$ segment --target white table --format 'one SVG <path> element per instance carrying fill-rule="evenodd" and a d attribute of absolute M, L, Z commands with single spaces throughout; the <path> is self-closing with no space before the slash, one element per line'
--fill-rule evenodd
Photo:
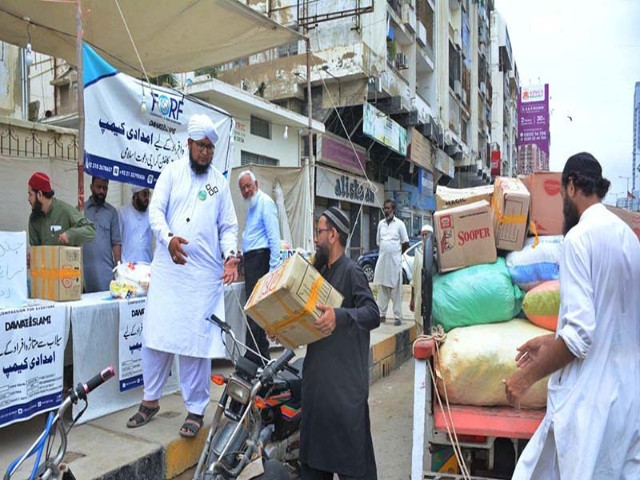
<path fill-rule="evenodd" d="M 108 292 L 98 292 L 83 295 L 81 300 L 67 303 L 72 333 L 73 365 L 73 377 L 74 385 L 87 380 L 107 366 L 112 365 L 117 368 L 119 351 L 119 303 L 125 301 L 111 299 Z M 116 378 L 106 383 L 90 395 L 89 405 L 81 420 L 83 422 L 132 406 L 140 402 L 142 398 L 142 388 L 136 388 L 120 393 L 119 384 Z M 226 319 L 239 340 L 244 341 L 246 323 L 242 308 L 245 302 L 244 283 L 240 282 L 225 287 L 225 307 Z M 165 386 L 164 395 L 179 390 L 179 375 L 176 359 L 174 361 L 173 373 Z M 231 340 L 227 338 L 227 345 L 231 346 Z M 77 407 L 74 407 L 74 416 L 77 412 Z"/>

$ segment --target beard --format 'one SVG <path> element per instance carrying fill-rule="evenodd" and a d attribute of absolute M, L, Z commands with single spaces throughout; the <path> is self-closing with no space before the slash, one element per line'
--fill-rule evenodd
<path fill-rule="evenodd" d="M 191 169 L 197 174 L 195 175 L 201 175 L 205 174 L 208 170 L 211 163 L 212 159 L 205 165 L 201 165 L 195 162 L 192 154 L 190 150 L 189 153 L 189 157 Z"/>
<path fill-rule="evenodd" d="M 141 212 L 145 212 L 147 210 L 149 202 L 143 200 L 138 197 L 134 199 L 135 208 L 139 211 Z"/>
<path fill-rule="evenodd" d="M 254 195 L 248 198 L 244 199 L 244 202 L 245 208 L 247 211 L 255 206 L 257 201 L 257 196 L 255 193 Z"/>
<path fill-rule="evenodd" d="M 32 207 L 32 212 L 37 215 L 43 215 L 43 207 L 42 203 L 38 200 L 36 199 L 33 206 Z"/>
<path fill-rule="evenodd" d="M 572 202 L 567 196 L 563 201 L 563 214 L 564 218 L 563 227 L 563 232 L 565 236 L 575 225 L 577 225 L 580 219 L 580 215 L 574 202 Z"/>
<path fill-rule="evenodd" d="M 102 206 L 105 204 L 106 200 L 106 196 L 93 194 L 92 197 L 94 204 L 98 206 Z"/>
<path fill-rule="evenodd" d="M 317 245 L 316 248 L 313 265 L 316 270 L 320 271 L 328 265 L 329 257 L 329 249 L 327 245 Z"/>

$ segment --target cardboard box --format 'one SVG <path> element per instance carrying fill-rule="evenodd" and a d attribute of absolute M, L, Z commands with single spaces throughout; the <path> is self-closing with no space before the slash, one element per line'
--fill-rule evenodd
<path fill-rule="evenodd" d="M 255 321 L 269 334 L 273 335 L 284 345 L 291 348 L 311 343 L 326 336 L 312 325 L 322 315 L 316 308 L 316 304 L 324 304 L 339 308 L 343 300 L 342 295 L 325 280 L 298 252 L 297 253 L 285 261 L 282 265 L 259 279 L 244 308 L 245 313 Z"/>
<path fill-rule="evenodd" d="M 81 299 L 82 291 L 82 252 L 80 247 L 60 246 L 37 246 L 30 249 L 31 297 L 57 301 L 68 301 Z"/>
<path fill-rule="evenodd" d="M 563 204 L 561 194 L 561 172 L 537 172 L 528 175 L 524 175 L 517 177 L 522 180 L 529 192 L 531 204 L 530 209 L 530 221 L 535 225 L 538 235 L 563 235 Z"/>
<path fill-rule="evenodd" d="M 441 186 L 437 186 L 436 191 L 436 209 L 437 211 L 458 206 L 470 204 L 478 201 L 485 200 L 491 205 L 491 199 L 494 189 L 492 185 L 482 186 L 459 189 L 449 188 Z"/>
<path fill-rule="evenodd" d="M 522 181 L 516 178 L 504 177 L 499 177 L 495 179 L 491 208 L 497 249 L 517 251 L 523 248 L 528 225 L 528 218 L 530 202 L 530 194 Z"/>
<path fill-rule="evenodd" d="M 478 264 L 495 262 L 497 258 L 494 233 L 489 204 L 486 200 L 435 212 L 434 217 L 438 262 L 440 272 L 451 271 Z"/>
<path fill-rule="evenodd" d="M 631 228 L 640 241 L 640 212 L 636 212 L 607 205 L 607 208 L 625 222 Z"/>

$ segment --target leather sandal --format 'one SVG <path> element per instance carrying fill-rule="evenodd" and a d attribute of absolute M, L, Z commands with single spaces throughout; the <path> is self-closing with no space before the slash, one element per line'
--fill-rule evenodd
<path fill-rule="evenodd" d="M 196 436 L 203 425 L 204 415 L 200 415 L 192 413 L 188 413 L 182 426 L 179 431 L 179 433 L 182 437 L 191 438 Z"/>
<path fill-rule="evenodd" d="M 160 409 L 159 405 L 155 407 L 149 407 L 141 403 L 137 412 L 128 420 L 127 425 L 128 428 L 136 428 L 144 425 L 149 422 L 154 415 L 157 414 Z"/>

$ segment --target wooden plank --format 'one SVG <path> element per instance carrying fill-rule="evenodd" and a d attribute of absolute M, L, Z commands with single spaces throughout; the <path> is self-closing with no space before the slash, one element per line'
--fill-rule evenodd
<path fill-rule="evenodd" d="M 450 408 L 454 426 L 458 435 L 477 435 L 497 437 L 529 439 L 540 425 L 546 410 L 528 410 L 522 409 L 518 410 L 508 407 L 479 407 L 455 405 L 451 405 Z M 444 415 L 442 411 L 434 406 L 434 426 L 436 430 L 445 433 L 447 432 Z"/>

